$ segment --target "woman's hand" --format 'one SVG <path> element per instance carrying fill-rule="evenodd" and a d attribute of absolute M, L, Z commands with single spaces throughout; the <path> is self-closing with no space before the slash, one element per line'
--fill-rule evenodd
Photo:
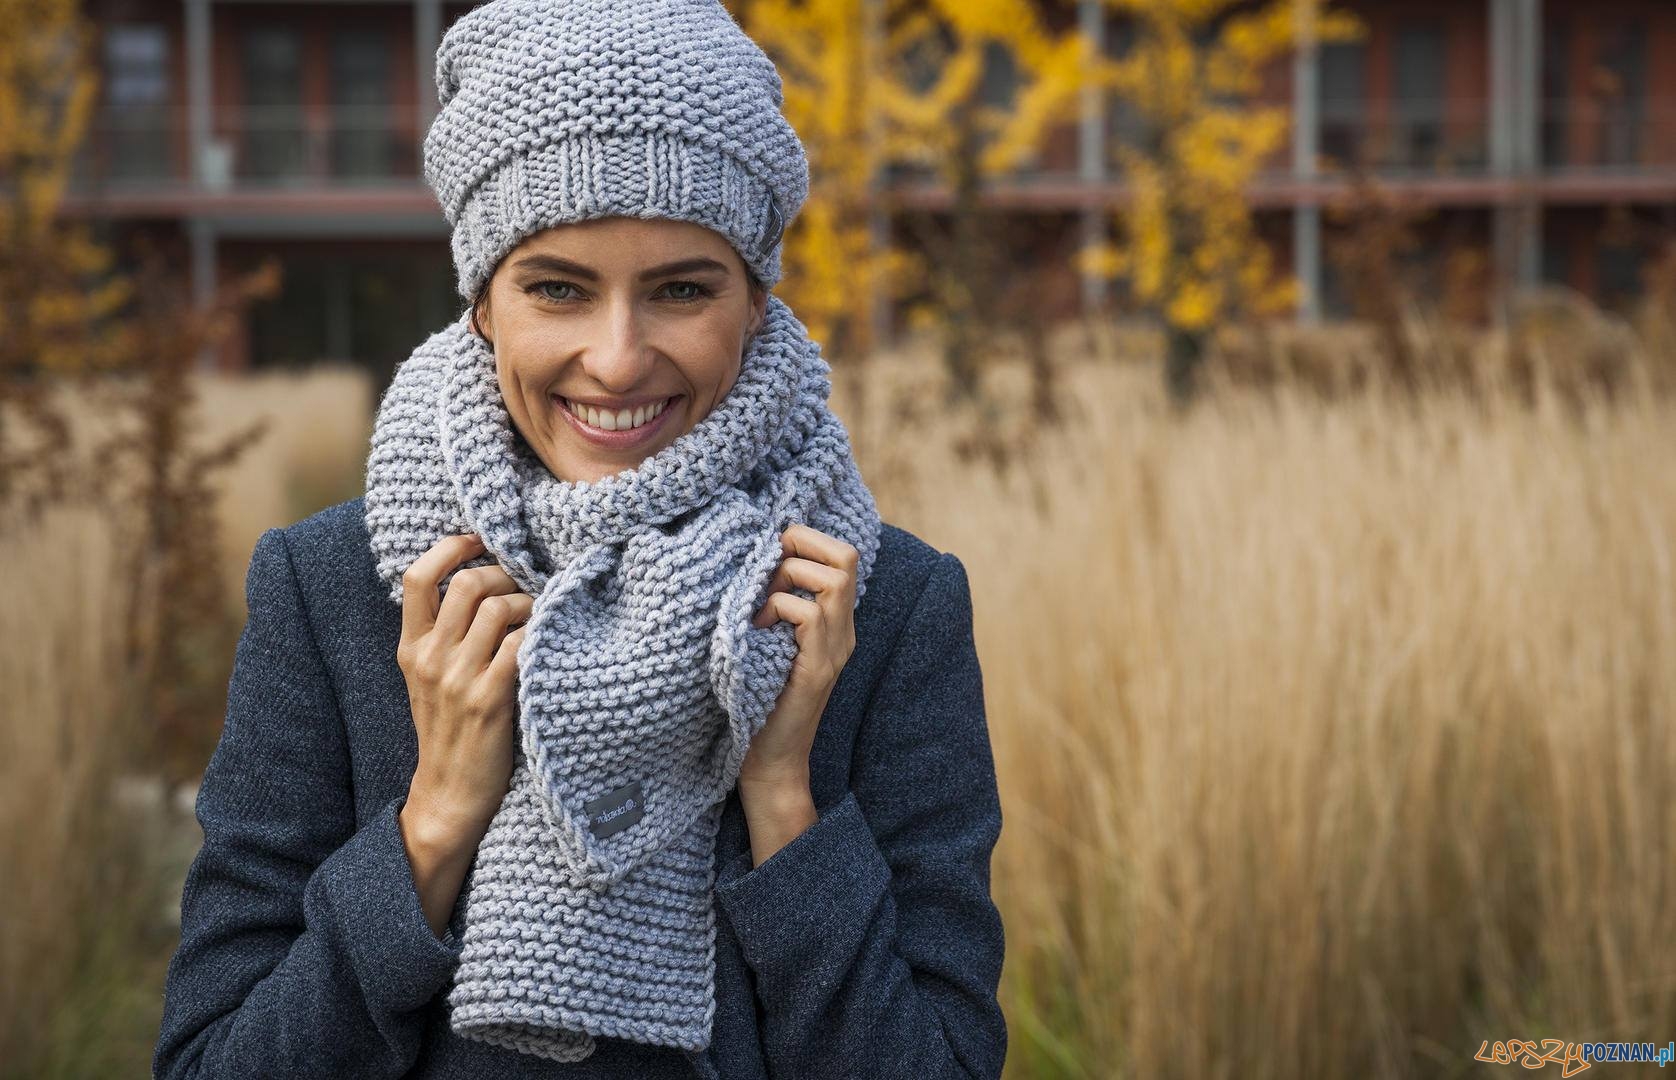
<path fill-rule="evenodd" d="M 514 763 L 517 656 L 534 603 L 499 566 L 472 567 L 456 572 L 444 597 L 439 597 L 440 581 L 449 571 L 485 550 L 474 534 L 444 537 L 411 565 L 403 577 L 402 632 L 396 660 L 405 677 L 418 740 L 418 762 L 400 818 L 427 917 L 439 935 L 463 881 L 464 869 L 508 791 Z"/>
<path fill-rule="evenodd" d="M 818 722 L 841 671 L 855 649 L 854 612 L 859 554 L 855 546 L 803 524 L 793 524 L 781 535 L 785 557 L 769 583 L 770 594 L 751 622 L 754 627 L 766 627 L 781 619 L 794 624 L 798 651 L 789 679 L 763 728 L 752 738 L 739 778 L 742 800 L 748 792 L 772 792 L 777 800 L 790 793 L 808 794 L 809 758 Z M 816 593 L 812 601 L 783 590 L 796 586 Z"/>

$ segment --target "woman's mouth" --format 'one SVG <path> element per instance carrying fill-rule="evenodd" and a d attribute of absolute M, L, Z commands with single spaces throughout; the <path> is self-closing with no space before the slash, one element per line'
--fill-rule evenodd
<path fill-rule="evenodd" d="M 607 449 L 622 449 L 635 447 L 651 440 L 664 426 L 673 412 L 673 407 L 684 395 L 675 395 L 661 402 L 639 409 L 614 412 L 572 403 L 563 397 L 554 394 L 552 399 L 567 421 L 591 444 Z"/>

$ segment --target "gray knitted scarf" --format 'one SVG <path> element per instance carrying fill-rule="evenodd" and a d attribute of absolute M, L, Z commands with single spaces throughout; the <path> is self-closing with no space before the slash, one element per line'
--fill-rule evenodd
<path fill-rule="evenodd" d="M 591 483 L 563 481 L 544 468 L 514 427 L 500 394 L 493 351 L 459 319 L 421 344 L 398 369 L 379 406 L 366 473 L 366 520 L 377 570 L 399 604 L 405 569 L 446 534 L 477 531 L 488 550 L 464 566 L 498 564 L 536 601 L 518 657 L 520 750 L 508 792 L 478 849 L 454 915 L 462 921 L 461 958 L 447 993 L 451 1027 L 459 1035 L 560 1062 L 586 1058 L 599 1035 L 696 1051 L 708 1046 L 714 1012 L 714 845 L 722 809 L 749 745 L 783 690 L 798 649 L 791 623 L 751 627 L 782 554 L 780 533 L 796 521 L 845 540 L 859 549 L 858 601 L 876 556 L 880 523 L 874 501 L 852 458 L 847 430 L 828 407 L 830 367 L 789 307 L 770 293 L 765 320 L 746 349 L 734 387 L 696 426 L 637 466 Z"/>

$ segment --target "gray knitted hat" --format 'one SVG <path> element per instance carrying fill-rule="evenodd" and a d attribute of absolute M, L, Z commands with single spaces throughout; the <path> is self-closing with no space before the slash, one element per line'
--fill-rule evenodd
<path fill-rule="evenodd" d="M 501 258 L 528 236 L 560 223 L 614 216 L 681 219 L 707 226 L 726 237 L 755 275 L 770 288 L 781 278 L 780 239 L 808 196 L 808 161 L 797 135 L 782 114 L 782 83 L 772 62 L 717 0 L 490 0 L 461 17 L 445 32 L 436 56 L 435 77 L 441 110 L 423 140 L 424 173 L 452 228 L 451 242 L 460 296 L 472 301 Z"/>

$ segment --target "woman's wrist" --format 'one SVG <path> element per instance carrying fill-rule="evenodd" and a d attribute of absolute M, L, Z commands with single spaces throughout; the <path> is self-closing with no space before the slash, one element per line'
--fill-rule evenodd
<path fill-rule="evenodd" d="M 810 785 L 808 771 L 785 773 L 766 778 L 739 779 L 739 792 L 749 834 L 754 866 L 759 866 L 781 848 L 801 834 L 818 820 Z"/>
<path fill-rule="evenodd" d="M 411 796 L 398 813 L 398 824 L 413 874 L 416 891 L 427 922 L 438 938 L 443 936 L 465 878 L 472 854 L 482 835 L 471 839 L 457 827 L 440 820 L 421 801 L 416 803 Z"/>

